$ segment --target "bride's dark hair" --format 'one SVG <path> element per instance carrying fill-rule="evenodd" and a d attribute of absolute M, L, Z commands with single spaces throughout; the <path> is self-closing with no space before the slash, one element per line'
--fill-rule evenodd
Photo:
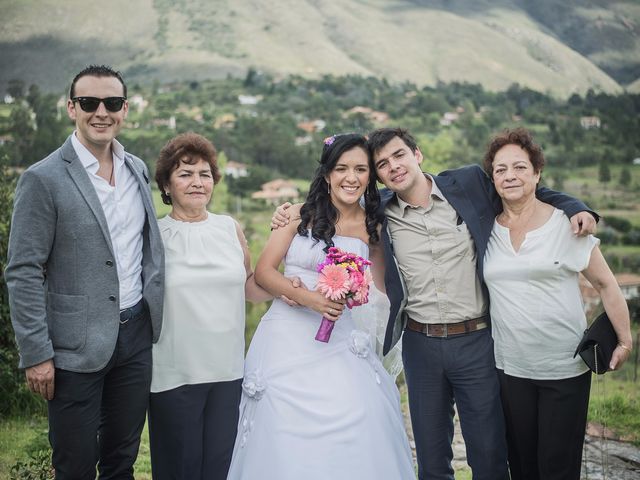
<path fill-rule="evenodd" d="M 365 136 L 352 133 L 331 136 L 325 139 L 319 166 L 316 171 L 306 199 L 300 211 L 301 221 L 297 230 L 300 235 L 308 236 L 308 228 L 311 228 L 311 235 L 316 241 L 323 240 L 326 244 L 325 250 L 334 245 L 332 238 L 335 234 L 335 226 L 337 222 L 339 213 L 331 201 L 326 178 L 335 167 L 340 157 L 346 152 L 355 148 L 361 148 L 367 155 L 370 169 L 369 182 L 364 195 L 365 215 L 365 225 L 371 243 L 376 243 L 380 239 L 376 228 L 381 221 L 378 211 L 380 201 L 376 183 L 376 175 L 367 146 L 367 140 Z"/>

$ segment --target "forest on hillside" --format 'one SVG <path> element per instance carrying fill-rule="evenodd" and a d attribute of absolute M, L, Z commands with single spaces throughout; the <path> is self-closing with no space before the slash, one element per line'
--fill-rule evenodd
<path fill-rule="evenodd" d="M 532 129 L 545 151 L 549 165 L 568 170 L 582 166 L 602 164 L 630 164 L 640 153 L 640 94 L 611 95 L 589 91 L 585 96 L 573 95 L 565 101 L 514 84 L 504 92 L 490 92 L 475 84 L 455 83 L 419 88 L 410 83 L 392 84 L 375 78 L 355 76 L 325 76 L 315 81 L 294 76 L 278 80 L 251 68 L 244 79 L 231 79 L 168 85 L 129 85 L 130 109 L 127 126 L 120 136 L 126 147 L 152 165 L 161 146 L 177 132 L 191 130 L 207 136 L 232 160 L 252 165 L 252 184 L 278 176 L 309 178 L 318 153 L 319 141 L 329 134 L 348 131 L 367 132 L 379 126 L 403 126 L 415 133 L 426 157 L 425 169 L 432 171 L 477 162 L 491 134 L 507 127 L 522 125 Z M 0 154 L 6 154 L 13 166 L 28 166 L 58 147 L 73 127 L 65 112 L 64 94 L 42 93 L 35 84 L 28 87 L 20 80 L 12 80 L 7 92 L 9 103 L 0 106 Z"/>
<path fill-rule="evenodd" d="M 536 139 L 543 147 L 547 160 L 544 182 L 559 190 L 566 190 L 588 202 L 591 207 L 607 214 L 605 223 L 614 230 L 600 230 L 606 243 L 640 245 L 640 212 L 637 200 L 640 184 L 639 165 L 640 159 L 640 94 L 610 95 L 591 91 L 562 100 L 515 84 L 503 92 L 491 92 L 476 84 L 459 83 L 439 84 L 435 87 L 419 87 L 410 83 L 394 84 L 374 77 L 328 75 L 316 80 L 293 76 L 277 79 L 252 68 L 244 78 L 170 84 L 128 85 L 130 107 L 127 123 L 119 138 L 126 148 L 146 161 L 152 171 L 158 153 L 167 140 L 179 132 L 194 131 L 211 139 L 226 160 L 245 164 L 249 173 L 247 177 L 227 178 L 225 187 L 237 200 L 246 199 L 264 183 L 275 178 L 310 179 L 319 155 L 323 138 L 334 133 L 353 131 L 364 133 L 381 126 L 402 126 L 414 133 L 425 158 L 423 170 L 437 173 L 445 169 L 480 162 L 490 136 L 504 128 L 522 125 L 534 131 Z M 13 80 L 0 107 L 0 155 L 9 166 L 24 168 L 41 159 L 58 147 L 74 127 L 66 115 L 65 93 L 43 93 L 36 85 L 26 86 L 22 80 Z M 619 218 L 631 211 L 631 218 Z"/>

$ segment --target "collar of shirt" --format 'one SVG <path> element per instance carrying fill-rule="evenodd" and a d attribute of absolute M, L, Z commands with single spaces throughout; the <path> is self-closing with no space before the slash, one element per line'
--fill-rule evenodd
<path fill-rule="evenodd" d="M 430 195 L 432 199 L 437 199 L 441 201 L 447 201 L 431 175 L 427 173 L 424 173 L 425 177 L 429 179 L 431 183 L 431 193 Z M 400 196 L 396 195 L 398 205 L 403 214 L 405 213 L 407 208 L 416 209 L 421 207 L 414 205 L 410 204 L 401 199 Z M 427 210 L 430 210 L 431 206 L 428 207 Z"/>
<path fill-rule="evenodd" d="M 77 155 L 84 168 L 91 174 L 96 174 L 99 168 L 98 160 L 78 139 L 75 130 L 72 135 L 72 144 Z M 115 138 L 112 142 L 111 147 L 114 161 L 117 161 L 118 167 L 122 166 L 124 162 L 124 147 Z"/>

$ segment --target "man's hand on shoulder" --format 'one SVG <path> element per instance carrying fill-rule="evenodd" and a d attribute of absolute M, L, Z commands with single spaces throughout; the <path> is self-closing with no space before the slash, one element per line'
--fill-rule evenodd
<path fill-rule="evenodd" d="M 570 220 L 572 227 L 573 233 L 579 236 L 586 236 L 590 234 L 595 234 L 597 229 L 597 223 L 595 219 L 592 214 L 586 211 L 581 211 L 571 217 Z"/>
<path fill-rule="evenodd" d="M 49 359 L 39 364 L 26 368 L 25 372 L 28 388 L 33 392 L 42 396 L 46 400 L 52 400 L 54 396 L 54 385 L 55 369 L 53 359 Z"/>
<path fill-rule="evenodd" d="M 272 217 L 270 225 L 271 230 L 275 230 L 285 226 L 289 223 L 290 217 L 289 213 L 287 211 L 288 208 L 292 206 L 292 203 L 287 202 L 277 207 Z"/>

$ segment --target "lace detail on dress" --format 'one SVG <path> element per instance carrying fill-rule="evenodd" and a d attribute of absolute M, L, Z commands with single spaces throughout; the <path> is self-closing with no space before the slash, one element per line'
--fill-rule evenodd
<path fill-rule="evenodd" d="M 247 439 L 254 425 L 254 414 L 257 402 L 261 399 L 266 389 L 266 386 L 263 378 L 259 371 L 255 371 L 246 375 L 242 384 L 242 388 L 245 394 L 250 400 L 245 403 L 241 415 L 240 424 L 241 428 L 240 437 L 240 447 L 244 447 L 246 445 Z"/>
<path fill-rule="evenodd" d="M 381 382 L 380 376 L 378 369 L 379 362 L 375 361 L 370 354 L 371 350 L 370 336 L 362 330 L 353 330 L 348 340 L 349 350 L 360 358 L 368 361 L 372 368 L 375 376 L 376 383 L 380 386 Z"/>

